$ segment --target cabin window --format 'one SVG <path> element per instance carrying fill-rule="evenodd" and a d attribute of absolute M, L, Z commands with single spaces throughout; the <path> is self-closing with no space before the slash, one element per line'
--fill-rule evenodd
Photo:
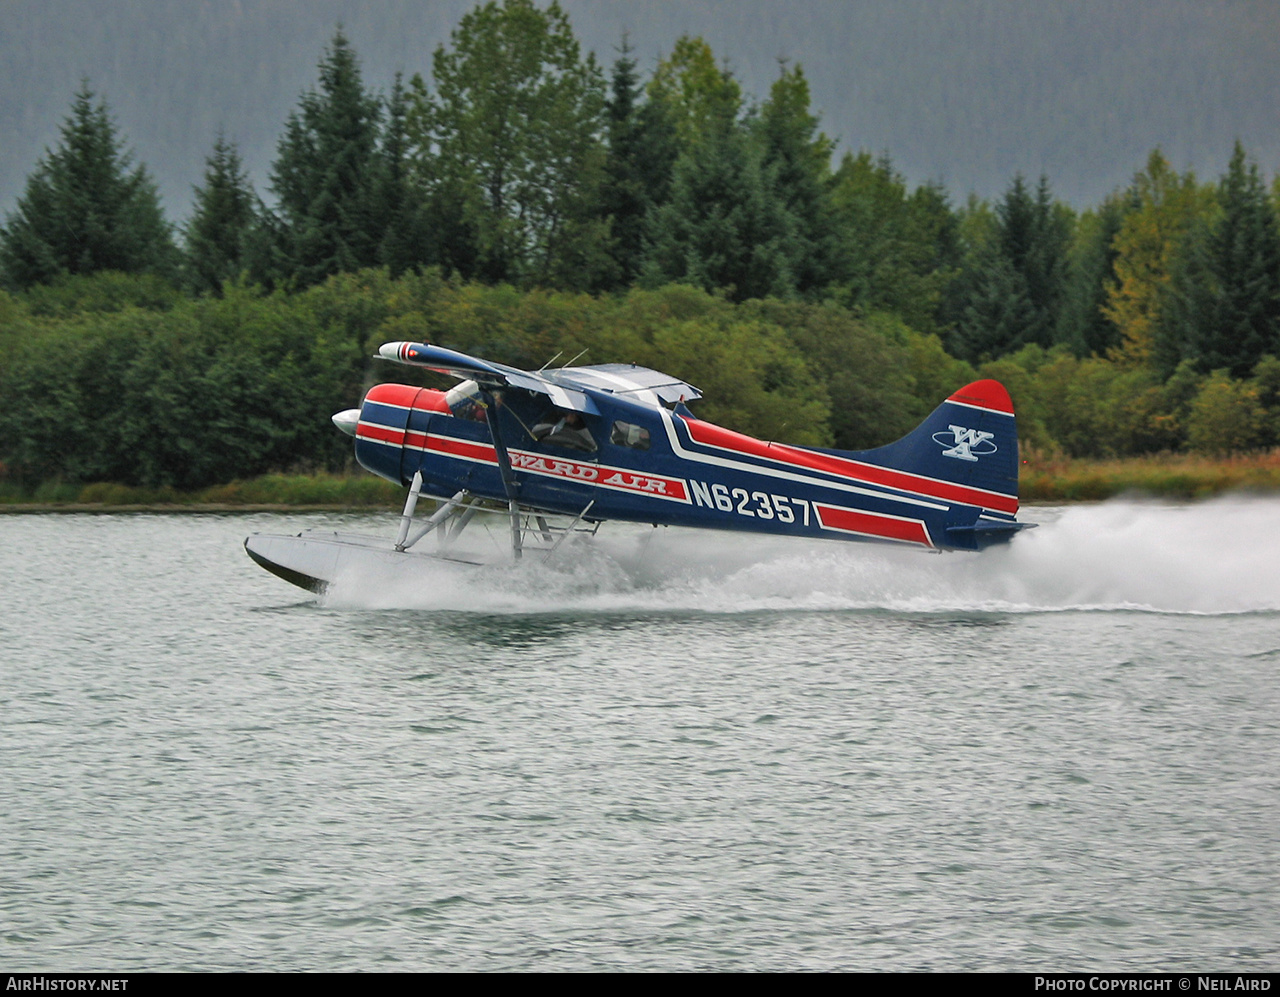
<path fill-rule="evenodd" d="M 534 440 L 560 447 L 590 452 L 596 450 L 596 443 L 579 412 L 554 409 L 533 426 L 530 433 Z"/>
<path fill-rule="evenodd" d="M 610 442 L 615 445 L 625 446 L 642 450 L 648 450 L 650 446 L 650 434 L 647 428 L 637 425 L 616 420 L 613 424 L 610 436 Z"/>

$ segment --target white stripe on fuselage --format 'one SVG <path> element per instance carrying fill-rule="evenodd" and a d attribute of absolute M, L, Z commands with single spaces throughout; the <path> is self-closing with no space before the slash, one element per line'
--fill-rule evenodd
<path fill-rule="evenodd" d="M 947 510 L 948 505 L 911 497 L 887 490 L 880 490 L 853 485 L 841 480 L 833 481 L 794 472 L 696 452 L 686 449 L 679 440 L 675 430 L 673 417 L 663 408 L 661 415 L 666 426 L 668 437 L 676 454 L 685 459 L 732 469 L 830 489 L 840 492 L 907 504 L 937 510 Z"/>
<path fill-rule="evenodd" d="M 813 477 L 794 472 L 691 451 L 683 446 L 676 433 L 672 414 L 661 404 L 653 391 L 612 373 L 594 371 L 592 372 L 623 387 L 636 398 L 657 411 L 664 424 L 673 452 L 679 457 L 697 462 L 804 484 L 937 510 L 946 510 L 949 506 L 901 495 Z"/>

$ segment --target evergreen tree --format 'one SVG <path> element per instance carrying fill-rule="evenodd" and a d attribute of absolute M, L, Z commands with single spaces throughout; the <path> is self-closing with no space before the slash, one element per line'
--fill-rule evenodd
<path fill-rule="evenodd" d="M 273 169 L 271 185 L 279 203 L 279 227 L 283 237 L 280 252 L 284 275 L 303 285 L 316 284 L 332 274 L 378 265 L 383 234 L 376 190 L 379 171 L 380 102 L 364 90 L 358 61 L 344 34 L 339 29 L 319 66 L 320 89 L 303 95 L 298 109 L 289 116 Z"/>
<path fill-rule="evenodd" d="M 185 257 L 183 263 L 183 283 L 195 293 L 219 293 L 223 282 L 239 275 L 248 266 L 248 244 L 257 223 L 256 200 L 235 147 L 220 134 L 207 161 L 203 185 L 194 188 L 195 202 L 193 214 L 185 227 Z"/>
<path fill-rule="evenodd" d="M 1067 210 L 1052 199 L 1046 179 L 1042 177 L 1034 197 L 1019 174 L 996 207 L 994 231 L 981 251 L 970 256 L 961 279 L 961 305 L 952 340 L 964 358 L 996 357 L 1029 344 L 1050 346 L 1056 338 L 1066 284 L 1067 251 L 1071 230 L 1071 218 Z"/>
<path fill-rule="evenodd" d="M 373 197 L 377 226 L 383 233 L 378 248 L 378 259 L 395 277 L 420 264 L 433 262 L 426 231 L 426 219 L 421 195 L 411 180 L 409 158 L 411 141 L 407 121 L 407 99 L 401 76 L 396 74 L 387 110 L 387 119 Z"/>
<path fill-rule="evenodd" d="M 1113 243 L 1116 254 L 1113 266 L 1114 280 L 1108 282 L 1103 315 L 1119 329 L 1121 343 L 1111 356 L 1132 365 L 1155 365 L 1165 374 L 1172 371 L 1184 349 L 1172 342 L 1173 330 L 1162 314 L 1168 309 L 1172 276 L 1184 238 L 1194 221 L 1208 210 L 1213 194 L 1201 190 L 1192 173 L 1181 176 L 1172 170 L 1158 148 L 1151 153 L 1145 170 L 1136 175 L 1129 193 L 1131 203 Z"/>
<path fill-rule="evenodd" d="M 847 153 L 835 174 L 832 200 L 838 239 L 833 267 L 839 288 L 837 299 L 866 312 L 887 311 L 897 313 L 912 327 L 925 332 L 938 332 L 938 317 L 943 291 L 953 276 L 959 257 L 957 222 L 943 192 L 937 186 L 925 185 L 908 195 L 905 179 L 894 169 L 887 155 L 875 160 L 864 151 L 856 156 Z"/>
<path fill-rule="evenodd" d="M 1233 377 L 1246 378 L 1263 355 L 1280 350 L 1280 232 L 1256 164 L 1247 163 L 1242 145 L 1237 141 L 1226 173 L 1219 184 L 1218 195 L 1221 214 L 1208 239 L 1208 266 L 1214 292 L 1212 304 L 1197 337 L 1202 370 L 1227 368 Z"/>
<path fill-rule="evenodd" d="M 669 200 L 651 210 L 646 221 L 646 249 L 643 266 L 643 282 L 652 286 L 670 282 L 688 283 L 709 290 L 726 290 L 735 301 L 770 296 L 787 297 L 796 293 L 796 277 L 792 267 L 796 241 L 794 227 L 764 164 L 766 146 L 740 118 L 741 91 L 729 71 L 717 68 L 711 50 L 702 39 L 685 37 L 679 39 L 671 56 L 661 62 L 648 88 L 650 102 L 662 106 L 674 127 L 681 150 L 673 168 Z"/>
<path fill-rule="evenodd" d="M 1114 277 L 1114 266 L 1117 255 L 1115 241 L 1130 205 L 1130 198 L 1121 193 L 1107 197 L 1098 209 L 1085 212 L 1079 220 L 1069 254 L 1067 283 L 1064 298 L 1059 340 L 1069 346 L 1077 356 L 1105 356 L 1120 345 L 1120 330 L 1104 311 L 1107 301 L 1107 285 Z"/>
<path fill-rule="evenodd" d="M 1067 251 L 1071 229 L 1071 219 L 1065 208 L 1055 203 L 1050 192 L 1047 178 L 1042 175 L 1033 198 L 1021 177 L 1017 176 L 1002 202 L 997 207 L 999 245 L 1005 258 L 1024 286 L 1032 310 L 1029 325 L 1018 340 L 1011 344 L 1015 349 L 1030 342 L 1046 347 L 1054 343 L 1066 281 Z"/>
<path fill-rule="evenodd" d="M 949 198 L 944 186 L 939 181 L 930 181 L 917 188 L 909 198 L 909 208 L 913 231 L 917 232 L 917 239 L 928 247 L 928 251 L 923 257 L 921 263 L 926 272 L 943 271 L 952 271 L 958 266 L 961 253 L 958 216 L 949 203 Z"/>
<path fill-rule="evenodd" d="M 649 216 L 647 227 L 649 243 L 644 264 L 644 282 L 653 285 L 671 282 L 689 283 L 707 290 L 726 290 L 734 301 L 770 296 L 787 297 L 795 293 L 796 282 L 788 249 L 791 239 L 788 216 L 764 178 L 761 150 L 744 129 L 729 119 L 715 128 L 708 126 L 699 141 L 683 152 L 675 164 L 670 200 Z"/>
<path fill-rule="evenodd" d="M 762 147 L 763 180 L 779 206 L 789 216 L 783 249 L 796 290 L 803 295 L 823 290 L 833 277 L 832 261 L 836 253 L 836 236 L 832 211 L 830 162 L 834 143 L 818 129 L 818 118 L 811 112 L 809 87 L 800 65 L 788 70 L 785 66 L 774 84 L 755 124 L 756 139 Z"/>
<path fill-rule="evenodd" d="M 635 283 L 640 274 L 643 260 L 646 216 L 666 202 L 669 196 L 672 171 L 677 154 L 675 126 L 666 104 L 661 101 L 643 100 L 643 88 L 636 73 L 636 64 L 624 39 L 620 56 L 615 62 L 612 76 L 610 97 L 607 103 L 607 155 L 604 168 L 605 178 L 601 193 L 601 211 L 610 222 L 610 251 L 616 266 L 616 283 L 624 287 Z"/>
<path fill-rule="evenodd" d="M 606 249 L 607 224 L 601 219 L 598 200 L 603 167 L 604 81 L 593 56 L 583 57 L 567 18 L 556 2 L 541 10 L 530 0 L 505 0 L 487 3 L 464 16 L 452 36 L 452 48 L 438 47 L 433 60 L 434 94 L 416 77 L 409 112 L 411 129 L 418 138 L 419 163 L 431 167 L 420 175 L 450 230 L 441 258 L 465 276 L 490 280 L 569 285 L 594 284 L 611 264 Z"/>
<path fill-rule="evenodd" d="M 1214 326 L 1218 301 L 1218 286 L 1214 274 L 1213 246 L 1214 217 L 1218 212 L 1217 204 L 1206 203 L 1201 209 L 1196 210 L 1183 220 L 1182 230 L 1167 257 L 1159 281 L 1153 289 L 1154 308 L 1150 329 L 1150 347 L 1146 362 L 1160 377 L 1169 377 L 1180 364 L 1187 364 L 1202 373 L 1207 367 L 1202 362 L 1206 341 Z M 1117 359 L 1129 360 L 1132 355 L 1123 348 L 1115 353 Z"/>
<path fill-rule="evenodd" d="M 164 219 L 155 186 L 142 164 L 134 168 L 103 102 L 97 101 L 86 83 L 74 97 L 71 113 L 62 125 L 60 147 L 46 154 L 28 178 L 24 195 L 0 232 L 0 266 L 9 285 L 20 288 L 48 282 L 63 274 L 88 274 L 106 270 L 173 276 L 177 257 L 169 226 Z"/>
<path fill-rule="evenodd" d="M 975 362 L 998 357 L 1013 350 L 1036 325 L 1036 310 L 1029 296 L 1025 277 L 1015 270 L 1009 259 L 995 246 L 989 246 L 969 263 L 963 309 L 950 336 L 949 349 L 955 356 Z"/>

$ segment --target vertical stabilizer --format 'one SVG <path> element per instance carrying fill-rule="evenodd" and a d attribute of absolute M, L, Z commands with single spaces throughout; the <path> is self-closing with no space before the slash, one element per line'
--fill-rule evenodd
<path fill-rule="evenodd" d="M 985 513 L 1012 518 L 1017 510 L 1019 460 L 1016 422 L 1009 393 L 1000 382 L 988 379 L 971 383 L 950 395 L 919 427 L 901 439 L 884 447 L 849 454 L 853 459 L 926 479 L 958 485 L 981 493 L 970 503 L 982 507 Z"/>

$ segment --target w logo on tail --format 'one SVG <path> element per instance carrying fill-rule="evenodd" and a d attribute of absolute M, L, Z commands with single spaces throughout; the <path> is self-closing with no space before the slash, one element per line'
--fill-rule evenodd
<path fill-rule="evenodd" d="M 976 430 L 957 425 L 948 425 L 949 433 L 941 431 L 933 434 L 932 438 L 944 448 L 942 456 L 973 462 L 978 461 L 980 456 L 987 455 L 997 452 L 997 446 L 993 441 L 994 433 L 980 430 Z"/>

